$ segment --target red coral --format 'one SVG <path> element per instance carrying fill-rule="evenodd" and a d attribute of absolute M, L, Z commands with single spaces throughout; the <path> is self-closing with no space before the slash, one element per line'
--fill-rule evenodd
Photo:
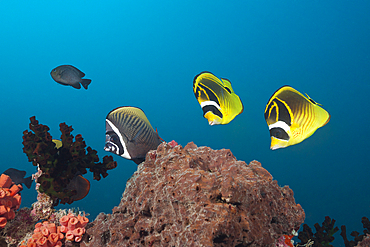
<path fill-rule="evenodd" d="M 292 247 L 294 247 L 292 242 L 291 241 L 294 236 L 295 235 L 284 235 L 285 241 L 284 242 L 287 246 Z"/>
<path fill-rule="evenodd" d="M 173 148 L 179 144 L 174 140 L 173 140 L 169 142 L 168 141 L 168 145 L 169 145 Z"/>
<path fill-rule="evenodd" d="M 137 171 L 127 183 L 120 205 L 114 208 L 111 215 L 100 214 L 95 220 L 87 231 L 88 237 L 81 242 L 81 246 L 146 246 L 201 246 L 275 246 L 278 238 L 297 229 L 304 220 L 305 214 L 300 205 L 295 203 L 292 190 L 286 186 L 281 188 L 268 172 L 255 160 L 248 165 L 244 162 L 236 160 L 230 150 L 213 150 L 207 147 L 198 147 L 192 142 L 183 148 L 179 145 L 174 148 L 163 142 L 156 150 L 156 159 L 151 159 L 149 154 L 146 161 L 140 164 Z"/>
<path fill-rule="evenodd" d="M 15 216 L 15 211 L 20 208 L 21 200 L 21 196 L 19 193 L 23 188 L 21 184 L 18 185 L 14 184 L 9 176 L 4 174 L 1 174 L 0 179 L 0 228 L 4 228 L 7 223 L 7 221 L 13 219 Z"/>

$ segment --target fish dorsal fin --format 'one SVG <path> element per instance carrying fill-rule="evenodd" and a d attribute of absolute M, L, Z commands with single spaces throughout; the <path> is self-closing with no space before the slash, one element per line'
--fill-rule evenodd
<path fill-rule="evenodd" d="M 108 116 L 112 114 L 119 113 L 121 113 L 134 116 L 141 119 L 143 121 L 152 128 L 152 127 L 148 119 L 145 114 L 141 109 L 137 107 L 132 107 L 129 106 L 125 107 L 119 107 L 111 111 L 108 115 Z"/>
<path fill-rule="evenodd" d="M 309 96 L 307 93 L 305 93 L 309 101 L 316 105 L 321 105 L 319 106 L 323 105 L 316 102 L 311 98 Z"/>
<path fill-rule="evenodd" d="M 224 87 L 230 94 L 235 92 L 233 90 L 231 84 L 231 83 L 228 79 L 222 78 L 221 79 L 222 83 L 223 81 Z"/>
<path fill-rule="evenodd" d="M 163 142 L 164 142 L 166 141 L 159 136 L 157 128 L 156 127 L 156 132 L 159 139 Z"/>
<path fill-rule="evenodd" d="M 71 69 L 72 69 L 78 72 L 78 73 L 81 78 L 85 76 L 85 72 L 84 74 L 82 71 L 75 67 L 71 65 L 65 65 L 68 67 Z"/>

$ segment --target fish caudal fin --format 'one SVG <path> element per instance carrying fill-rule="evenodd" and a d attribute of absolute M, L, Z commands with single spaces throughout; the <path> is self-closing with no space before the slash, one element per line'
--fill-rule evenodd
<path fill-rule="evenodd" d="M 30 177 L 24 178 L 24 183 L 29 190 L 31 186 L 33 181 L 31 175 Z"/>
<path fill-rule="evenodd" d="M 88 85 L 92 82 L 91 81 L 90 79 L 82 79 L 81 83 L 82 85 L 85 89 L 88 89 Z"/>

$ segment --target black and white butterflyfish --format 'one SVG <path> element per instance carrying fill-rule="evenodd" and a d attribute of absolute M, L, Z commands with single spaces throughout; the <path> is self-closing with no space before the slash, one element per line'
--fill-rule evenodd
<path fill-rule="evenodd" d="M 104 149 L 106 151 L 111 152 L 124 158 L 132 160 L 137 164 L 143 162 L 148 151 L 156 149 L 161 142 L 161 141 L 157 133 L 152 127 L 144 112 L 140 108 L 134 107 L 126 106 L 117 108 L 108 113 L 106 120 L 106 139 Z"/>
<path fill-rule="evenodd" d="M 220 79 L 213 74 L 209 72 L 203 72 L 194 77 L 193 83 L 193 90 L 194 94 L 200 105 L 203 111 L 203 117 L 208 120 L 209 125 L 227 124 L 235 118 L 235 117 L 243 112 L 243 105 L 238 95 L 235 94 L 231 86 L 231 82 L 226 79 Z"/>
<path fill-rule="evenodd" d="M 280 88 L 272 95 L 267 104 L 264 113 L 265 119 L 269 128 L 271 140 L 271 144 L 270 148 L 273 150 L 286 147 L 297 144 L 311 136 L 318 128 L 322 127 L 328 123 L 331 115 L 307 95 L 307 97 L 300 93 L 300 92 L 289 86 L 284 86 Z"/>

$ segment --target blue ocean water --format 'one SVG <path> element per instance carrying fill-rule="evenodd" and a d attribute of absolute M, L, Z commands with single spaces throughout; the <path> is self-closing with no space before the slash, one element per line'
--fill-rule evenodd
<path fill-rule="evenodd" d="M 0 146 L 3 171 L 11 167 L 26 171 L 30 174 L 36 171 L 22 151 L 22 132 L 28 128 L 29 118 L 34 115 L 41 123 L 50 126 L 53 137 L 60 137 L 59 123 L 63 122 L 74 127 L 73 135 L 82 134 L 88 146 L 97 150 L 100 157 L 109 154 L 103 150 L 105 138 L 105 117 L 110 110 L 120 106 L 136 106 L 142 108 L 153 126 L 166 141 L 175 140 L 184 147 L 190 141 L 216 149 L 227 148 L 240 160 L 248 162 L 256 159 L 271 173 L 281 186 L 287 185 L 294 190 L 296 202 L 301 204 L 306 214 L 306 222 L 312 229 L 315 222 L 322 223 L 326 215 L 336 220 L 336 226 L 346 225 L 348 234 L 354 230 L 362 232 L 361 216 L 370 217 L 370 198 L 368 193 L 369 173 L 369 150 L 367 125 L 370 120 L 368 103 L 370 86 L 370 1 L 194 1 L 26 1 L 21 4 L 13 1 L 0 2 L 1 57 L 0 84 L 2 142 Z M 290 85 L 320 103 L 331 115 L 331 121 L 301 144 L 273 151 L 269 149 L 270 141 L 269 132 L 263 115 L 266 103 L 275 90 L 284 85 Z M 218 76 L 229 79 L 244 105 L 244 112 L 226 126 L 209 126 L 192 91 L 193 77 L 206 69 Z M 61 208 L 78 207 L 90 214 L 89 219 L 93 220 L 99 212 L 111 213 L 111 209 L 119 203 L 127 180 L 138 167 L 134 162 L 115 156 L 118 166 L 99 182 L 93 181 L 91 173 L 86 176 L 91 182 L 90 194 L 82 200 Z M 92 82 L 88 90 L 62 86 L 51 79 L 50 71 L 61 64 L 71 64 L 81 69 Z M 33 188 L 22 192 L 22 206 L 30 206 L 37 198 Z M 338 231 L 334 246 L 344 246 Z"/>

